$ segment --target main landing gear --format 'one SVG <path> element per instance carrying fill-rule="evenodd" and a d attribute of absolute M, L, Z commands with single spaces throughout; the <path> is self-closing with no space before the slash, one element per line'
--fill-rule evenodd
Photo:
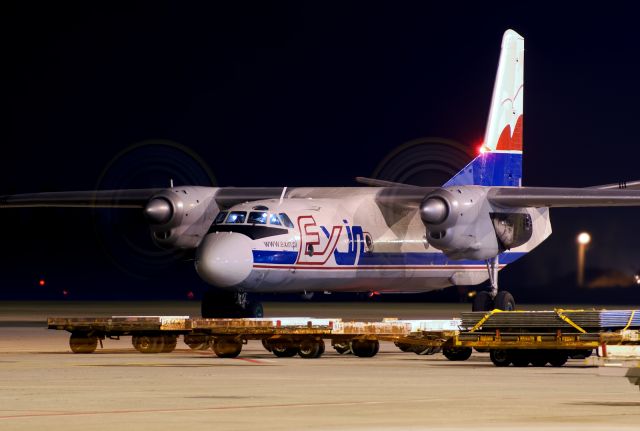
<path fill-rule="evenodd" d="M 491 292 L 484 291 L 478 292 L 475 297 L 472 306 L 472 311 L 489 311 L 495 309 L 506 311 L 514 311 L 516 308 L 515 301 L 512 295 L 507 291 L 498 291 L 498 285 L 499 258 L 497 256 L 487 261 L 487 268 L 491 285 Z"/>
<path fill-rule="evenodd" d="M 201 305 L 201 314 L 203 318 L 259 318 L 264 316 L 263 306 L 260 302 L 249 300 L 247 293 L 235 291 L 227 291 L 216 289 L 211 289 L 204 294 Z"/>

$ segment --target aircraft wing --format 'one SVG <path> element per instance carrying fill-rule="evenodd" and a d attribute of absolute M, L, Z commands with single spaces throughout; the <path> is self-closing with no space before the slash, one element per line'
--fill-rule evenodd
<path fill-rule="evenodd" d="M 131 189 L 127 190 L 110 190 L 88 191 L 53 192 L 35 193 L 11 195 L 0 196 L 0 208 L 50 207 L 103 208 L 143 208 L 149 199 L 155 194 L 164 189 Z"/>
<path fill-rule="evenodd" d="M 588 187 L 594 189 L 625 189 L 640 190 L 640 180 L 630 181 L 631 182 L 624 181 L 617 183 L 602 185 Z"/>
<path fill-rule="evenodd" d="M 640 190 L 636 189 L 560 188 L 533 187 L 494 187 L 488 193 L 488 200 L 495 205 L 506 207 L 598 207 L 621 206 L 640 206 Z"/>

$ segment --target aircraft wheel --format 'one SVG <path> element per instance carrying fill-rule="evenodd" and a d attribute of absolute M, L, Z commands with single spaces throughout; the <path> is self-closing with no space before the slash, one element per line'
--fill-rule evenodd
<path fill-rule="evenodd" d="M 213 350 L 216 355 L 221 358 L 233 358 L 237 357 L 240 353 L 242 349 L 242 342 L 238 340 L 230 338 L 217 338 L 213 344 Z"/>
<path fill-rule="evenodd" d="M 71 334 L 69 341 L 70 347 L 73 353 L 84 353 L 82 354 L 93 353 L 97 349 L 98 339 L 96 336 L 91 336 L 86 333 L 80 333 L 76 332 Z"/>
<path fill-rule="evenodd" d="M 342 355 L 351 353 L 351 349 L 350 345 L 347 341 L 346 343 L 334 343 L 333 346 L 337 353 Z"/>
<path fill-rule="evenodd" d="M 489 292 L 485 291 L 477 292 L 472 304 L 472 311 L 490 311 L 494 309 L 494 301 Z"/>
<path fill-rule="evenodd" d="M 451 347 L 447 348 L 444 348 L 442 352 L 447 359 L 451 361 L 464 361 L 470 358 L 472 352 L 472 348 L 462 347 Z"/>
<path fill-rule="evenodd" d="M 174 351 L 176 347 L 177 343 L 177 336 L 172 334 L 168 334 L 170 335 L 164 335 L 164 341 L 161 353 L 170 353 Z"/>
<path fill-rule="evenodd" d="M 379 344 L 378 340 L 361 340 L 355 339 L 350 342 L 351 350 L 355 356 L 362 357 L 373 357 L 378 353 L 379 349 Z"/>
<path fill-rule="evenodd" d="M 260 318 L 264 317 L 264 310 L 262 304 L 259 302 L 251 302 L 247 304 L 246 312 L 247 310 L 247 317 L 252 318 Z"/>
<path fill-rule="evenodd" d="M 132 338 L 132 343 L 135 349 L 141 353 L 159 353 L 163 351 L 164 345 L 164 336 L 144 335 L 134 335 Z"/>
<path fill-rule="evenodd" d="M 498 349 L 491 349 L 489 353 L 490 353 L 490 358 L 494 365 L 498 367 L 508 367 L 511 363 L 511 356 L 508 350 Z"/>
<path fill-rule="evenodd" d="M 494 302 L 496 310 L 497 309 L 505 311 L 516 311 L 516 306 L 515 301 L 512 295 L 507 291 L 500 291 L 496 296 Z"/>
<path fill-rule="evenodd" d="M 304 339 L 300 344 L 298 349 L 298 353 L 301 358 L 309 359 L 318 358 L 321 356 L 324 351 L 324 340 Z"/>

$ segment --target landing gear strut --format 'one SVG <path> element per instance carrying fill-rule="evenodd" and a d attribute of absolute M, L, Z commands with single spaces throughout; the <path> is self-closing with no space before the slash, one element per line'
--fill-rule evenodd
<path fill-rule="evenodd" d="M 203 318 L 246 318 L 263 317 L 264 315 L 262 304 L 259 302 L 249 300 L 247 292 L 231 291 L 225 291 L 217 289 L 211 289 L 203 295 L 201 307 L 201 313 Z"/>
<path fill-rule="evenodd" d="M 472 311 L 489 311 L 493 309 L 497 309 L 505 311 L 514 311 L 516 308 L 515 301 L 512 295 L 507 291 L 498 291 L 498 284 L 499 257 L 495 256 L 494 258 L 487 260 L 486 264 L 489 275 L 489 279 L 491 286 L 491 292 L 484 291 L 478 292 L 473 302 Z"/>

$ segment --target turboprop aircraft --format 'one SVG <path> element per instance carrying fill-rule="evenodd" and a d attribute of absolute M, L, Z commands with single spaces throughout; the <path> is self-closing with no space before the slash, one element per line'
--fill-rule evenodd
<path fill-rule="evenodd" d="M 587 188 L 551 188 L 525 187 L 522 183 L 522 160 L 524 39 L 513 30 L 507 30 L 504 35 L 484 142 L 480 154 L 441 187 L 421 187 L 358 177 L 365 187 L 322 188 L 318 187 L 245 188 L 184 186 L 159 189 L 109 190 L 23 194 L 0 197 L 0 207 L 95 207 L 138 208 L 145 212 L 155 244 L 166 248 L 195 249 L 195 269 L 203 280 L 216 288 L 203 298 L 202 309 L 203 317 L 261 316 L 261 305 L 247 300 L 247 294 L 259 292 L 424 292 L 456 285 L 476 285 L 490 279 L 491 290 L 475 295 L 473 310 L 515 309 L 515 300 L 507 290 L 498 290 L 498 272 L 536 247 L 551 234 L 550 207 L 640 206 L 640 181 Z"/>

